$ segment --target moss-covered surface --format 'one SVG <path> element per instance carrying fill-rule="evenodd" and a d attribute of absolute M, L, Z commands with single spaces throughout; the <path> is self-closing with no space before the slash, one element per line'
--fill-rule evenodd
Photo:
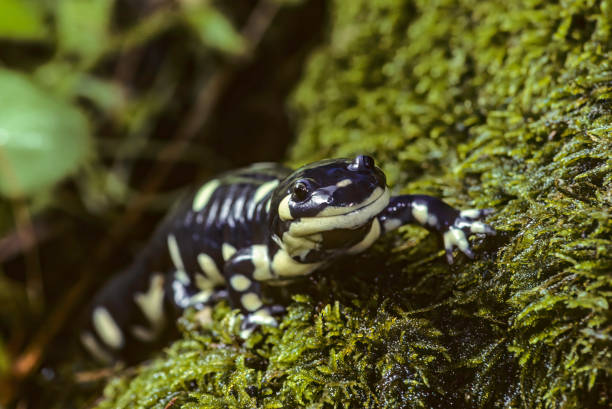
<path fill-rule="evenodd" d="M 517 407 L 536 408 L 610 407 L 612 403 L 612 163 L 612 2 L 608 1 L 492 1 L 337 0 L 333 3 L 328 43 L 314 55 L 293 100 L 300 131 L 291 159 L 294 165 L 315 159 L 366 152 L 374 155 L 397 191 L 439 195 L 458 207 L 496 207 L 497 213 L 488 220 L 500 233 L 492 240 L 475 239 L 476 261 L 461 256 L 453 267 L 448 267 L 434 237 L 415 227 L 406 227 L 378 243 L 367 255 L 337 264 L 332 271 L 315 276 L 294 300 L 279 329 L 267 328 L 243 342 L 237 337 L 239 320 L 223 303 L 214 310 L 212 325 L 200 326 L 191 311 L 182 321 L 184 338 L 173 344 L 164 356 L 144 365 L 138 375 L 114 379 L 107 387 L 100 408 L 154 407 L 283 408 Z"/>

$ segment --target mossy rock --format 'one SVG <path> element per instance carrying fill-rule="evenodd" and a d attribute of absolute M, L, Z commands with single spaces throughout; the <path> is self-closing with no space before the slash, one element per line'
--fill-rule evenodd
<path fill-rule="evenodd" d="M 279 328 L 266 328 L 243 341 L 237 336 L 240 318 L 223 303 L 213 311 L 213 324 L 201 325 L 193 310 L 181 319 L 183 338 L 169 347 L 163 356 L 143 365 L 136 376 L 126 375 L 108 383 L 100 408 L 154 407 L 207 408 L 409 408 L 414 407 L 595 408 L 612 406 L 612 101 L 612 1 L 565 1 L 527 0 L 506 2 L 475 0 L 337 0 L 332 4 L 328 42 L 312 56 L 303 80 L 293 96 L 292 108 L 297 114 L 299 134 L 290 159 L 296 165 L 321 158 L 371 153 L 385 170 L 394 191 L 437 195 L 459 208 L 494 207 L 498 212 L 488 220 L 499 232 L 494 239 L 473 239 L 478 257 L 474 262 L 462 256 L 449 268 L 435 238 L 417 227 L 404 227 L 355 260 L 345 260 L 301 286 Z"/>

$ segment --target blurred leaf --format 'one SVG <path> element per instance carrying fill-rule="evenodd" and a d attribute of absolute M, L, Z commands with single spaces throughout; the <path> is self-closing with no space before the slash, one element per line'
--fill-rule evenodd
<path fill-rule="evenodd" d="M 199 35 L 201 41 L 206 45 L 231 54 L 239 54 L 244 50 L 245 46 L 243 38 L 235 29 L 225 16 L 213 8 L 205 6 L 201 8 L 190 8 L 185 10 L 185 16 L 188 22 L 196 31 Z"/>
<path fill-rule="evenodd" d="M 83 71 L 78 71 L 74 69 L 73 65 L 59 59 L 55 59 L 38 67 L 34 74 L 34 81 L 53 91 L 53 93 L 66 99 L 71 99 L 79 97 L 83 97 L 93 102 L 99 108 L 104 111 L 109 111 L 119 109 L 124 102 L 124 96 L 123 91 L 118 83 L 100 78 Z"/>
<path fill-rule="evenodd" d="M 73 97 L 75 87 L 81 71 L 75 70 L 73 64 L 63 59 L 54 59 L 39 66 L 32 74 L 31 79 L 38 84 L 42 85 L 46 89 L 51 90 L 54 94 L 67 99 Z"/>
<path fill-rule="evenodd" d="M 7 374 L 10 367 L 10 362 L 9 355 L 5 348 L 4 342 L 3 341 L 1 337 L 0 339 L 0 376 Z"/>
<path fill-rule="evenodd" d="M 15 40 L 44 40 L 48 32 L 43 20 L 43 14 L 39 7 L 39 3 L 35 3 L 23 0 L 0 0 L 0 38 L 7 38 Z"/>
<path fill-rule="evenodd" d="M 58 181 L 76 168 L 83 159 L 89 148 L 88 124 L 86 118 L 79 110 L 60 99 L 47 93 L 23 75 L 8 70 L 0 69 L 0 194 L 11 196 L 29 195 Z"/>
<path fill-rule="evenodd" d="M 174 25 L 177 21 L 179 17 L 178 13 L 164 8 L 160 8 L 141 19 L 124 33 L 114 39 L 113 47 L 122 47 L 124 51 L 140 46 L 149 41 Z"/>
<path fill-rule="evenodd" d="M 120 86 L 116 83 L 98 78 L 88 74 L 84 74 L 80 76 L 76 92 L 81 96 L 85 97 L 93 102 L 104 111 L 111 111 L 120 108 L 124 102 L 124 95 Z"/>
<path fill-rule="evenodd" d="M 60 0 L 57 9 L 58 37 L 60 51 L 64 53 L 75 53 L 86 59 L 94 59 L 102 54 L 109 42 L 109 34 L 108 30 L 114 2 L 113 0 Z"/>

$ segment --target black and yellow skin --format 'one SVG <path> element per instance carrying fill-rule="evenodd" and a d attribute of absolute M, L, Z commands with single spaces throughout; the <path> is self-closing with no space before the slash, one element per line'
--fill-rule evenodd
<path fill-rule="evenodd" d="M 384 233 L 407 223 L 417 223 L 442 236 L 449 264 L 453 262 L 453 251 L 456 247 L 468 256 L 473 257 L 467 238 L 472 233 L 494 234 L 494 229 L 480 221 L 490 210 L 456 210 L 439 199 L 423 195 L 390 196 L 384 173 L 376 167 L 371 157 L 360 155 L 353 159 L 333 159 L 312 163 L 293 172 L 276 164 L 264 163 L 221 175 L 210 181 L 182 200 L 161 224 L 151 241 L 130 267 L 107 284 L 95 298 L 87 313 L 87 322 L 81 334 L 81 341 L 88 351 L 100 360 L 130 359 L 168 334 L 171 323 L 180 311 L 190 306 L 202 308 L 224 297 L 244 314 L 243 329 L 248 332 L 258 325 L 276 325 L 276 316 L 285 312 L 281 305 L 266 304 L 262 298 L 262 285 L 279 285 L 293 278 L 307 275 L 342 256 L 363 252 Z"/>

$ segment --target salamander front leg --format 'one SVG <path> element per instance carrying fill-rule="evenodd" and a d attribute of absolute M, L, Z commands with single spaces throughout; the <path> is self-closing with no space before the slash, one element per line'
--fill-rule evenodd
<path fill-rule="evenodd" d="M 495 235 L 495 230 L 480 220 L 493 213 L 493 209 L 474 209 L 459 211 L 437 198 L 424 195 L 404 195 L 391 198 L 389 204 L 378 217 L 379 221 L 384 232 L 392 230 L 402 225 L 415 222 L 428 229 L 437 232 L 442 236 L 448 262 L 452 265 L 453 259 L 453 251 L 456 247 L 470 258 L 474 257 L 467 238 L 470 234 L 482 233 L 488 235 Z"/>
<path fill-rule="evenodd" d="M 226 263 L 224 269 L 225 278 L 228 284 L 229 301 L 233 308 L 239 308 L 245 317 L 242 326 L 242 331 L 241 335 L 245 338 L 259 325 L 265 325 L 278 326 L 275 316 L 284 314 L 285 308 L 280 305 L 266 305 L 262 298 L 262 291 L 260 282 L 257 281 L 254 274 L 256 268 L 253 258 L 253 252 L 252 248 L 245 248 L 235 253 Z"/>

